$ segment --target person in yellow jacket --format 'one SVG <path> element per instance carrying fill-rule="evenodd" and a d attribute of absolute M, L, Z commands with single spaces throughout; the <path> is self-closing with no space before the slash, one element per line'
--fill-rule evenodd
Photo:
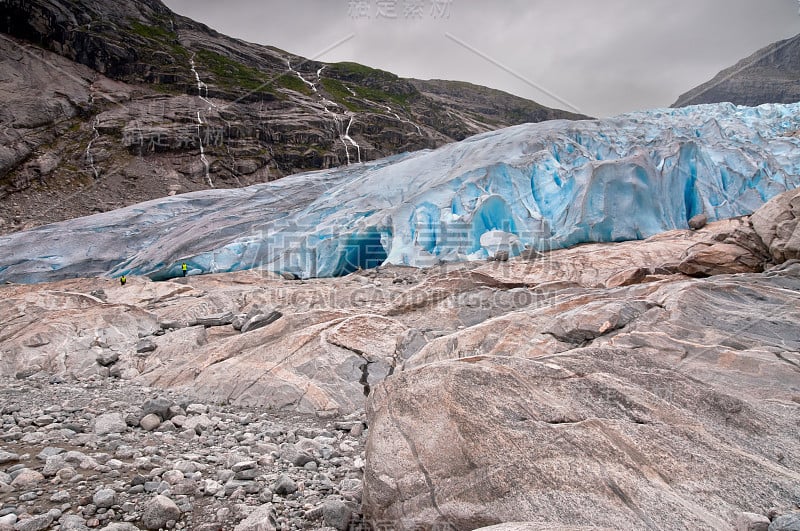
<path fill-rule="evenodd" d="M 122 275 L 119 280 L 120 280 L 120 284 L 123 286 L 126 284 L 127 280 L 126 276 L 124 275 Z"/>
<path fill-rule="evenodd" d="M 188 268 L 186 263 L 184 262 L 183 261 L 181 268 L 183 277 L 186 277 Z"/>

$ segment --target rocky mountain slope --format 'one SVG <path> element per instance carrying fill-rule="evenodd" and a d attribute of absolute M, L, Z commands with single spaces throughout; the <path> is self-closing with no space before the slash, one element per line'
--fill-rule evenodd
<path fill-rule="evenodd" d="M 5 436 L 0 438 L 0 499 L 12 500 L 14 520 L 39 522 L 78 517 L 87 522 L 151 528 L 145 515 L 156 513 L 185 527 L 231 529 L 250 514 L 238 530 L 285 528 L 328 525 L 342 530 L 362 517 L 375 528 L 465 530 L 514 521 L 501 529 L 765 529 L 786 531 L 797 518 L 800 459 L 800 333 L 800 191 L 792 190 L 776 197 L 750 217 L 719 221 L 698 229 L 670 231 L 640 242 L 591 244 L 503 261 L 462 263 L 426 269 L 386 266 L 333 279 L 290 281 L 269 273 L 244 272 L 186 277 L 158 283 L 134 276 L 124 287 L 112 279 L 84 278 L 44 284 L 0 286 L 0 376 L 16 378 L 4 403 Z M 309 413 L 328 420 L 301 428 L 283 419 L 287 412 Z M 143 403 L 152 386 L 175 394 L 161 409 Z M 53 404 L 43 402 L 41 386 L 58 396 L 61 384 L 72 394 Z M 362 413 L 366 404 L 366 449 L 360 456 Z M 292 494 L 278 485 L 283 474 L 296 485 Z M 68 440 L 81 446 L 59 458 Z M 24 414 L 32 402 L 42 414 Z M 30 458 L 50 446 L 40 461 Z"/>
<path fill-rule="evenodd" d="M 274 48 L 234 40 L 169 10 L 157 0 L 112 1 L 6 0 L 0 4 L 0 84 L 3 94 L 0 110 L 3 138 L 0 144 L 0 233 L 115 208 L 174 193 L 217 187 L 235 187 L 273 180 L 297 171 L 335 167 L 408 151 L 434 147 L 478 133 L 518 123 L 581 117 L 496 91 L 464 83 L 410 80 L 354 63 L 323 64 Z"/>
<path fill-rule="evenodd" d="M 800 101 L 800 34 L 792 38 L 774 43 L 756 52 L 735 65 L 720 72 L 712 79 L 680 96 L 672 107 L 679 107 L 707 103 L 730 102 L 738 105 L 755 106 L 765 103 L 792 103 Z"/>

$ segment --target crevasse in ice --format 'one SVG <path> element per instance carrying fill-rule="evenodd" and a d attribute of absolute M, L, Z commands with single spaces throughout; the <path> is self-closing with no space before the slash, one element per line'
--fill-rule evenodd
<path fill-rule="evenodd" d="M 258 268 L 306 277 L 340 275 L 386 262 L 422 266 L 441 262 L 484 258 L 504 247 L 514 253 L 527 244 L 543 251 L 588 242 L 608 242 L 644 238 L 666 230 L 687 227 L 687 219 L 704 212 L 713 220 L 749 214 L 774 195 L 800 184 L 800 104 L 747 107 L 719 104 L 632 113 L 609 119 L 590 121 L 557 121 L 522 125 L 476 136 L 432 151 L 422 151 L 332 170 L 307 173 L 244 189 L 203 191 L 156 200 L 113 211 L 0 237 L 0 281 L 34 282 L 89 275 L 147 275 L 157 280 L 181 275 L 180 262 L 187 262 L 192 273 L 229 271 Z"/>

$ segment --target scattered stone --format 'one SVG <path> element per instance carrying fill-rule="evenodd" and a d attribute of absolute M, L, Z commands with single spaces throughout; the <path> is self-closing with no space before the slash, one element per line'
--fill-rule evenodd
<path fill-rule="evenodd" d="M 39 472 L 35 470 L 27 468 L 23 468 L 16 476 L 10 485 L 20 490 L 31 489 L 36 487 L 45 480 L 45 477 Z"/>
<path fill-rule="evenodd" d="M 189 325 L 185 322 L 181 321 L 174 320 L 176 321 L 163 321 L 159 322 L 159 327 L 163 330 L 175 330 L 185 328 Z"/>
<path fill-rule="evenodd" d="M 62 470 L 69 466 L 62 455 L 53 455 L 48 457 L 42 470 L 42 474 L 46 477 L 51 477 L 56 475 Z"/>
<path fill-rule="evenodd" d="M 105 488 L 97 491 L 94 495 L 92 499 L 93 504 L 100 508 L 109 508 L 113 506 L 116 502 L 116 492 L 112 489 Z"/>
<path fill-rule="evenodd" d="M 507 250 L 500 250 L 495 253 L 494 258 L 495 261 L 504 262 L 508 262 L 509 258 L 510 258 L 509 251 Z"/>
<path fill-rule="evenodd" d="M 194 430 L 198 435 L 214 426 L 215 422 L 210 419 L 207 415 L 203 414 L 187 418 L 183 425 L 183 428 L 189 430 Z"/>
<path fill-rule="evenodd" d="M 130 523 L 119 522 L 115 522 L 109 524 L 101 529 L 101 531 L 140 531 L 138 527 Z"/>
<path fill-rule="evenodd" d="M 94 426 L 94 433 L 98 435 L 118 434 L 127 431 L 127 425 L 122 415 L 117 412 L 112 412 L 100 415 L 95 419 Z"/>
<path fill-rule="evenodd" d="M 307 463 L 315 460 L 315 458 L 306 452 L 299 449 L 294 444 L 287 444 L 281 454 L 281 458 L 286 461 L 291 463 L 295 466 L 302 467 Z"/>
<path fill-rule="evenodd" d="M 234 528 L 234 531 L 272 531 L 277 528 L 277 524 L 274 513 L 272 504 L 265 504 L 258 507 L 248 516 Z"/>
<path fill-rule="evenodd" d="M 704 214 L 699 214 L 694 216 L 688 220 L 688 224 L 689 228 L 693 230 L 697 230 L 701 229 L 707 225 L 708 221 L 708 215 Z"/>
<path fill-rule="evenodd" d="M 135 348 L 138 354 L 143 354 L 155 351 L 157 346 L 152 340 L 145 338 L 138 341 Z"/>
<path fill-rule="evenodd" d="M 352 517 L 352 512 L 342 500 L 328 500 L 323 505 L 322 511 L 324 522 L 329 526 L 341 531 L 345 531 L 349 528 Z"/>
<path fill-rule="evenodd" d="M 0 465 L 2 465 L 13 462 L 17 461 L 19 457 L 18 454 L 5 451 L 0 451 Z"/>
<path fill-rule="evenodd" d="M 142 409 L 143 415 L 154 414 L 158 415 L 162 421 L 170 419 L 170 408 L 175 404 L 167 398 L 159 397 L 154 399 L 150 399 L 144 402 Z"/>
<path fill-rule="evenodd" d="M 38 427 L 43 427 L 51 424 L 55 422 L 55 418 L 50 415 L 42 415 L 34 419 L 34 424 Z"/>
<path fill-rule="evenodd" d="M 142 514 L 141 523 L 144 529 L 154 531 L 166 527 L 168 522 L 173 521 L 178 521 L 181 515 L 180 510 L 174 502 L 168 497 L 162 495 L 158 495 L 146 503 Z"/>
<path fill-rule="evenodd" d="M 232 321 L 231 325 L 235 330 L 240 331 L 246 322 L 249 317 L 247 314 L 237 314 Z"/>
<path fill-rule="evenodd" d="M 186 409 L 186 415 L 199 415 L 208 413 L 209 409 L 207 405 L 194 403 L 195 404 L 189 404 Z"/>
<path fill-rule="evenodd" d="M 76 515 L 67 515 L 59 519 L 60 531 L 88 531 L 89 529 L 86 525 L 86 520 Z"/>
<path fill-rule="evenodd" d="M 158 428 L 159 433 L 160 432 L 173 432 L 177 430 L 176 426 L 175 426 L 171 420 L 167 420 L 162 423 L 161 424 Z"/>
<path fill-rule="evenodd" d="M 62 503 L 66 502 L 70 500 L 72 495 L 66 490 L 62 490 L 55 493 L 49 498 L 51 502 L 58 503 Z"/>
<path fill-rule="evenodd" d="M 53 516 L 48 513 L 35 516 L 23 520 L 19 520 L 14 526 L 15 531 L 42 531 L 48 528 L 53 521 Z"/>
<path fill-rule="evenodd" d="M 139 422 L 140 427 L 146 431 L 153 431 L 161 425 L 162 421 L 161 417 L 155 413 L 151 413 L 144 416 Z"/>
<path fill-rule="evenodd" d="M 283 474 L 277 478 L 277 480 L 274 485 L 273 490 L 274 493 L 283 496 L 296 492 L 298 488 L 297 483 L 287 475 Z"/>
<path fill-rule="evenodd" d="M 102 366 L 106 367 L 110 366 L 115 363 L 119 360 L 119 354 L 116 352 L 108 350 L 104 350 L 96 355 L 96 359 L 97 363 Z"/>
<path fill-rule="evenodd" d="M 61 454 L 64 452 L 64 448 L 52 447 L 46 447 L 40 452 L 36 456 L 38 460 L 47 462 L 46 461 L 49 457 Z"/>

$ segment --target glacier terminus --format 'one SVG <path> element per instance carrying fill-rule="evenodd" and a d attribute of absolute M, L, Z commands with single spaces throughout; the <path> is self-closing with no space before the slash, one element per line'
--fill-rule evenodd
<path fill-rule="evenodd" d="M 435 150 L 421 151 L 335 169 L 306 173 L 242 189 L 210 190 L 179 195 L 0 237 L 0 281 L 29 283 L 88 276 L 146 275 L 157 281 L 181 275 L 181 263 L 186 261 L 192 274 L 259 268 L 304 278 L 337 276 L 387 263 L 426 267 L 441 262 L 485 259 L 504 247 L 513 255 L 527 247 L 546 251 L 587 242 L 612 242 L 645 238 L 670 229 L 686 228 L 688 219 L 704 212 L 711 221 L 749 214 L 775 195 L 800 184 L 800 104 L 768 104 L 753 108 L 717 104 L 637 112 L 603 120 L 555 121 L 521 125 L 476 136 Z"/>

